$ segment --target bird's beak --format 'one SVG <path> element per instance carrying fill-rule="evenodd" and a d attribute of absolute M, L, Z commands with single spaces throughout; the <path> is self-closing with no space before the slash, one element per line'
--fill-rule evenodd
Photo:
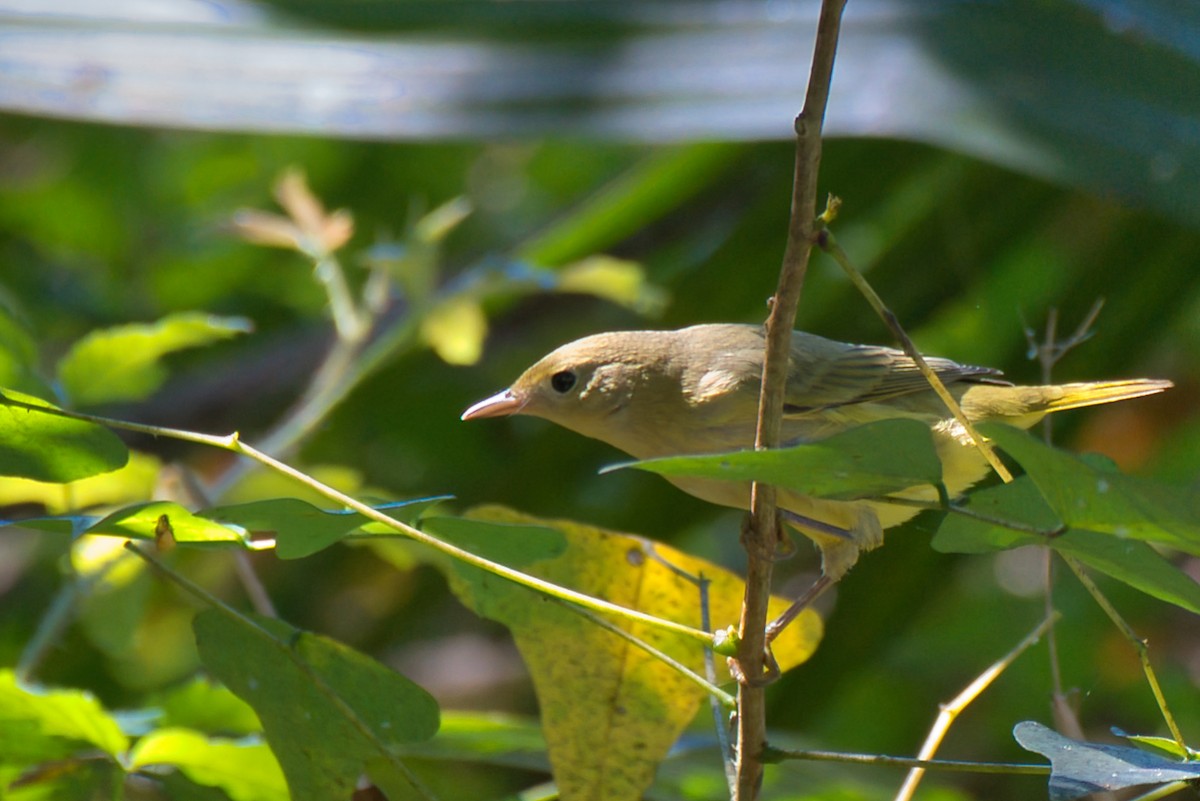
<path fill-rule="evenodd" d="M 520 412 L 526 404 L 526 399 L 518 398 L 510 388 L 476 403 L 467 409 L 460 417 L 464 421 L 475 419 L 508 416 Z"/>

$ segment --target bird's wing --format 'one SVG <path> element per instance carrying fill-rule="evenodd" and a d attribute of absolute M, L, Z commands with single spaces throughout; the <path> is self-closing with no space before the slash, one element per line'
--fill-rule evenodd
<path fill-rule="evenodd" d="M 845 405 L 880 401 L 920 392 L 932 391 L 913 360 L 900 350 L 876 346 L 847 344 L 805 334 L 794 339 L 792 366 L 785 399 L 785 414 L 798 414 Z M 961 364 L 944 358 L 925 357 L 930 368 L 947 384 L 963 381 L 1003 384 L 998 370 Z"/>

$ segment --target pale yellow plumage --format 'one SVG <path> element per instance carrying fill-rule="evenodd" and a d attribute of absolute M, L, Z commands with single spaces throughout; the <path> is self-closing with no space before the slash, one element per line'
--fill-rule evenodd
<path fill-rule="evenodd" d="M 474 405 L 463 414 L 463 420 L 521 413 L 542 417 L 577 432 L 608 443 L 639 459 L 671 455 L 722 452 L 753 447 L 764 344 L 761 326 L 716 323 L 677 330 L 602 333 L 561 346 L 525 371 L 509 389 Z M 856 425 L 887 418 L 908 417 L 928 423 L 932 428 L 947 491 L 956 497 L 985 476 L 988 468 L 907 355 L 896 349 L 840 343 L 802 332 L 794 333 L 782 431 L 784 442 L 814 441 Z M 972 421 L 997 420 L 1022 427 L 1032 426 L 1047 413 L 1154 394 L 1172 386 L 1169 381 L 1147 379 L 1018 387 L 998 379 L 998 371 L 927 358 Z M 778 501 L 792 516 L 793 525 L 816 542 L 823 555 L 825 575 L 835 580 L 853 565 L 859 552 L 882 543 L 882 531 L 916 515 L 913 507 L 863 501 L 828 501 L 782 492 Z M 745 484 L 676 477 L 671 483 L 709 502 L 746 509 L 750 496 Z M 903 493 L 913 499 L 934 500 L 937 494 L 928 486 Z"/>

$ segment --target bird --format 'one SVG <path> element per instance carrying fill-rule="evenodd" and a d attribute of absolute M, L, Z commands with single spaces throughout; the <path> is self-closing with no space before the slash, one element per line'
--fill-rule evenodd
<path fill-rule="evenodd" d="M 671 330 L 605 332 L 587 336 L 557 348 L 528 368 L 506 389 L 469 407 L 461 416 L 462 421 L 522 414 L 543 418 L 585 436 L 602 441 L 640 460 L 669 456 L 731 452 L 754 447 L 766 330 L 753 324 L 716 323 Z M 910 356 L 895 348 L 839 342 L 799 330 L 792 333 L 781 430 L 782 445 L 814 442 L 862 424 L 892 418 L 916 419 L 929 425 L 948 497 L 958 498 L 987 475 L 990 468 L 968 434 L 929 385 Z M 1048 413 L 1152 395 L 1173 386 L 1167 379 L 1133 379 L 1019 387 L 1003 379 L 1000 370 L 963 364 L 944 358 L 926 357 L 929 367 L 939 376 L 971 422 L 995 421 L 1027 429 Z M 835 583 L 855 564 L 860 553 L 882 545 L 884 531 L 908 520 L 921 511 L 917 505 L 889 503 L 884 499 L 835 500 L 810 497 L 781 489 L 776 498 L 784 521 L 814 542 L 822 556 L 822 579 Z M 718 505 L 748 510 L 751 496 L 748 483 L 691 477 L 668 477 L 669 481 L 687 493 Z M 895 494 L 909 501 L 938 501 L 938 489 L 927 485 Z"/>

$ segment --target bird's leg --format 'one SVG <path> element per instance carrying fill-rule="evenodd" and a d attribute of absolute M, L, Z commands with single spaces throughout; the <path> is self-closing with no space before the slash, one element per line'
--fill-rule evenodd
<path fill-rule="evenodd" d="M 835 584 L 836 580 L 823 573 L 805 592 L 794 601 L 790 607 L 766 626 L 765 636 L 769 653 L 770 644 L 788 625 L 825 591 Z"/>

